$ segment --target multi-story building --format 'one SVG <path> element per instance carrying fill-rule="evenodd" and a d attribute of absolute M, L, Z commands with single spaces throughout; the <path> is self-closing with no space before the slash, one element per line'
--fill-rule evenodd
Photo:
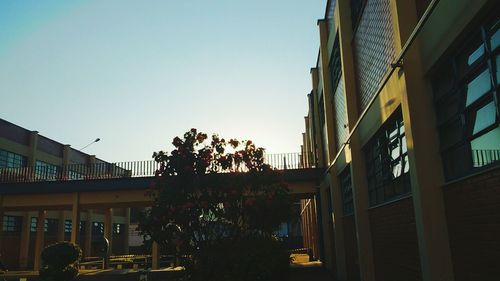
<path fill-rule="evenodd" d="M 0 118 L 0 176 L 8 181 L 14 177 L 16 181 L 23 180 L 57 180 L 65 177 L 76 180 L 84 179 L 88 167 L 98 167 L 109 163 L 58 142 L 41 135 L 36 131 L 30 131 Z M 27 210 L 23 212 L 4 212 L 0 240 L 0 247 L 1 261 L 10 269 L 20 269 L 33 268 L 37 222 L 40 213 L 35 210 Z M 78 241 L 83 250 L 85 256 L 99 255 L 97 247 L 102 239 L 106 214 L 105 210 L 95 209 L 80 212 L 80 233 Z M 70 241 L 72 227 L 71 210 L 53 210 L 45 212 L 44 246 L 59 241 Z M 130 207 L 112 210 L 113 234 L 112 254 L 123 254 L 128 253 L 128 229 L 130 217 Z"/>
<path fill-rule="evenodd" d="M 318 21 L 320 41 L 319 53 L 315 67 L 311 69 L 312 89 L 308 96 L 309 110 L 305 120 L 306 129 L 303 138 L 303 161 L 325 169 L 316 203 L 320 225 L 317 236 L 323 241 L 318 254 L 328 268 L 333 269 L 338 280 L 428 280 L 498 280 L 500 253 L 500 93 L 500 2 L 493 0 L 330 0 L 327 4 L 325 18 Z"/>

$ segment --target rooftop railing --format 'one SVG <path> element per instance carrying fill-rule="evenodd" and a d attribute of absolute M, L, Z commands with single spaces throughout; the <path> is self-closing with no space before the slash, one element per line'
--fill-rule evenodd
<path fill-rule="evenodd" d="M 17 167 L 13 168 L 9 167 L 4 168 L 0 168 L 0 183 L 30 182 L 53 181 L 85 180 L 96 179 L 109 179 L 139 177 L 150 177 L 154 175 L 161 165 L 153 160 L 146 160 L 144 161 L 134 161 L 111 163 L 73 164 L 61 166 L 53 166 Z M 266 164 L 269 164 L 273 169 L 280 170 L 295 169 L 314 168 L 309 165 L 305 165 L 301 153 L 285 153 L 283 154 L 266 154 L 264 158 Z"/>

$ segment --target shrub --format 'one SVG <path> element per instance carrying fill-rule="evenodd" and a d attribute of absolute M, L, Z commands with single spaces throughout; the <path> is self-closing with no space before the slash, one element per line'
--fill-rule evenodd
<path fill-rule="evenodd" d="M 78 273 L 78 264 L 82 256 L 82 251 L 78 245 L 68 242 L 59 242 L 48 246 L 43 250 L 41 255 L 42 261 L 42 266 L 40 269 L 40 277 L 42 280 L 53 281 L 69 281 L 74 279 Z"/>
<path fill-rule="evenodd" d="M 191 281 L 230 281 L 234 280 L 245 281 L 275 281 L 288 280 L 288 272 L 290 259 L 283 242 L 272 237 L 264 236 L 253 236 L 244 238 L 237 240 L 223 239 L 208 246 L 202 251 L 203 255 L 198 255 L 192 270 Z"/>

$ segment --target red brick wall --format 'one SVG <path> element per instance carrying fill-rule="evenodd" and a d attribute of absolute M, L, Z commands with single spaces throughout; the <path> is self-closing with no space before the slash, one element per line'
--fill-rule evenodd
<path fill-rule="evenodd" d="M 376 280 L 391 281 L 395 281 L 406 280 L 404 281 L 422 280 L 416 228 L 412 198 L 407 198 L 386 205 L 375 208 L 369 210 L 370 223 L 374 256 Z"/>
<path fill-rule="evenodd" d="M 360 279 L 359 267 L 358 252 L 356 231 L 356 227 L 355 222 L 354 215 L 350 215 L 343 218 L 344 236 L 344 242 L 346 254 L 346 262 L 347 280 L 354 281 L 359 281 Z"/>
<path fill-rule="evenodd" d="M 456 281 L 472 281 L 479 280 L 483 281 L 494 280 L 500 280 L 500 168 L 445 186 L 443 190 L 448 227 L 450 245 Z"/>

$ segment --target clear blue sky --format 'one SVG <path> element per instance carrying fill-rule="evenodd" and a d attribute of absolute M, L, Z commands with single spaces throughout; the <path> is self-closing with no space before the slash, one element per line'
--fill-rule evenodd
<path fill-rule="evenodd" d="M 190 0 L 157 0 L 153 1 L 121 0 L 62 1 L 38 0 L 1 0 L 0 5 L 0 117 L 4 119 L 78 149 L 98 137 L 103 139 L 84 151 L 109 161 L 142 160 L 149 159 L 153 151 L 171 148 L 171 139 L 193 127 L 208 133 L 218 133 L 222 136 L 251 139 L 271 153 L 299 151 L 307 106 L 306 94 L 311 90 L 309 68 L 315 65 L 319 42 L 317 19 L 323 18 L 326 0 Z"/>

